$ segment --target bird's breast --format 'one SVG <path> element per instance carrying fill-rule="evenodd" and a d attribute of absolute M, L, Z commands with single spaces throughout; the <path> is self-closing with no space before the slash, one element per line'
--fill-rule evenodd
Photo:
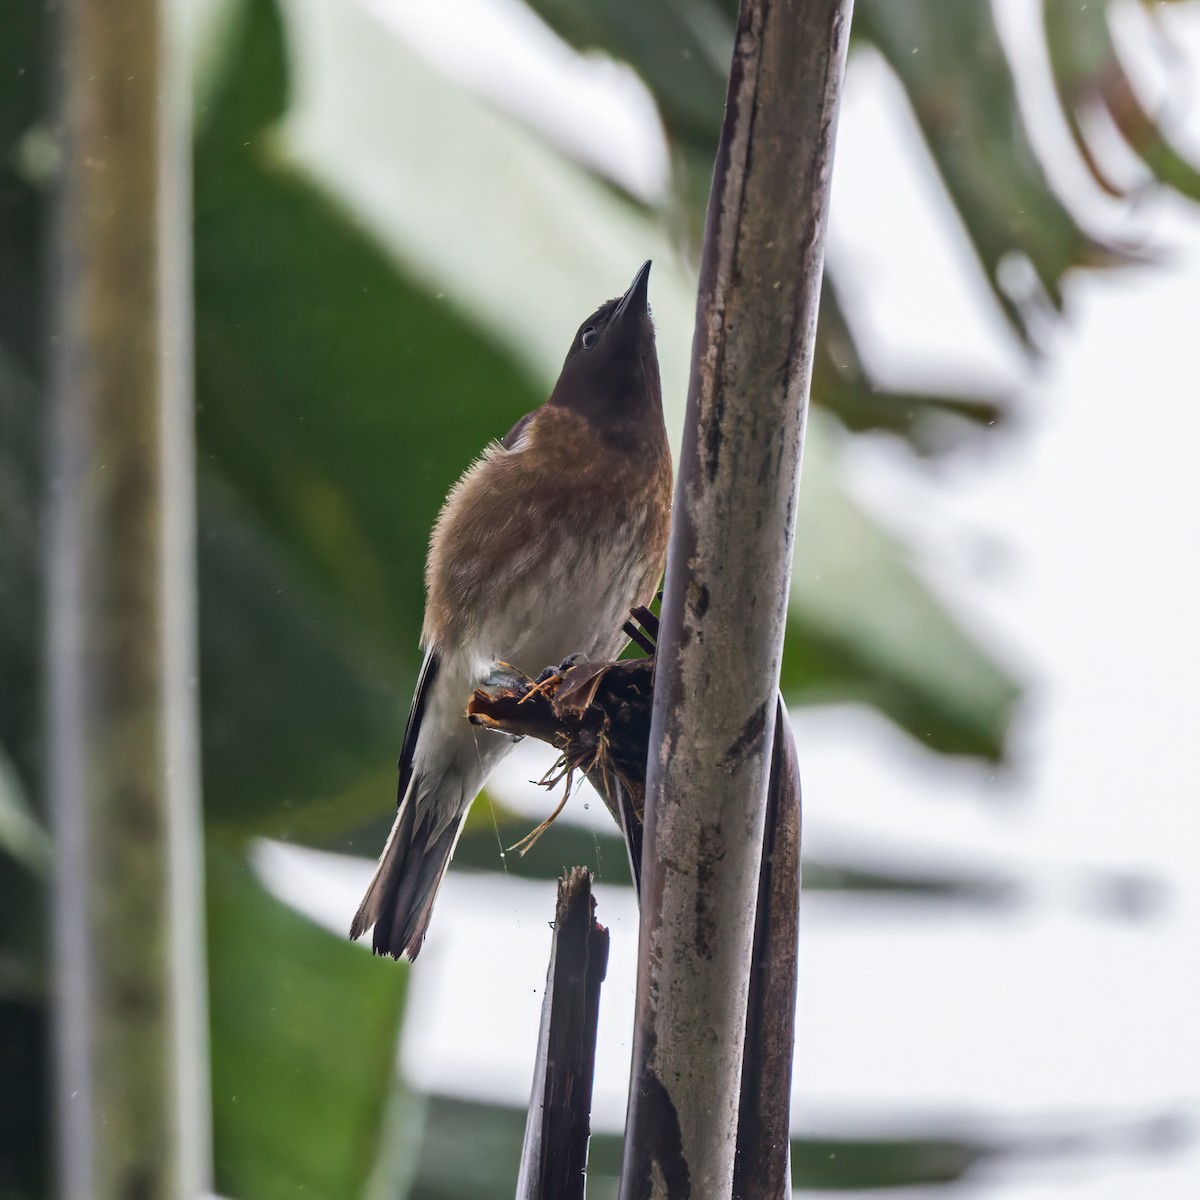
<path fill-rule="evenodd" d="M 585 460 L 568 438 L 557 443 L 534 425 L 532 437 L 519 452 L 494 450 L 474 465 L 452 492 L 436 527 L 427 570 L 426 643 L 459 647 L 483 658 L 500 658 L 531 674 L 578 651 L 592 658 L 612 656 L 624 641 L 620 631 L 630 606 L 649 599 L 661 575 L 669 520 L 670 458 L 598 452 Z"/>
<path fill-rule="evenodd" d="M 490 656 L 504 659 L 531 675 L 573 653 L 582 653 L 593 659 L 614 655 L 624 640 L 620 631 L 630 606 L 644 599 L 649 575 L 657 576 L 661 567 L 649 562 L 645 514 L 608 512 L 579 523 L 551 518 L 495 579 L 497 604 L 478 626 L 478 641 Z"/>

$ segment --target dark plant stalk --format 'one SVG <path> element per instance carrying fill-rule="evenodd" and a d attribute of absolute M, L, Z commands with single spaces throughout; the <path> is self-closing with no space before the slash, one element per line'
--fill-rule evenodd
<path fill-rule="evenodd" d="M 777 699 L 748 996 L 733 1191 L 734 1200 L 786 1200 L 789 1196 L 789 1118 L 797 983 L 800 880 L 801 790 L 795 745 L 782 696 Z M 637 883 L 642 843 L 642 809 L 653 689 L 653 661 L 642 659 L 572 667 L 557 686 L 531 691 L 532 682 L 514 672 L 511 681 L 474 694 L 467 709 L 478 722 L 515 734 L 536 737 L 560 750 L 554 778 L 573 767 L 585 771 L 624 833 Z M 549 1043 L 545 1023 L 550 1013 L 550 990 L 543 1008 L 543 1032 L 526 1142 L 525 1171 L 531 1159 L 531 1136 L 541 1147 L 549 1120 L 539 1098 L 550 1093 L 545 1084 Z M 594 1043 L 594 1033 L 577 1028 L 568 1039 L 569 1045 Z M 657 623 L 644 624 L 644 631 L 638 631 L 651 651 Z M 555 956 L 564 927 L 560 884 L 560 916 L 555 939 Z M 577 1099 L 577 1088 L 558 1090 Z M 559 973 L 552 958 L 551 979 Z M 527 1189 L 517 1197 L 537 1195 Z"/>
<path fill-rule="evenodd" d="M 795 507 L 812 360 L 837 105 L 849 30 L 851 0 L 743 0 L 708 213 L 689 394 L 663 605 L 647 779 L 638 984 L 632 1072 L 620 1199 L 726 1197 L 731 1194 L 765 806 L 793 544 Z"/>
<path fill-rule="evenodd" d="M 55 840 L 54 907 L 58 1193 L 70 1200 L 192 1198 L 206 1190 L 210 1172 L 194 688 L 193 455 L 191 439 L 187 72 L 167 51 L 173 29 L 159 0 L 134 0 L 115 6 L 68 0 L 58 10 L 59 80 L 63 157 L 54 251 L 53 412 L 49 445 L 47 777 Z"/>
<path fill-rule="evenodd" d="M 801 823 L 801 788 L 795 743 L 782 695 L 777 702 L 747 1009 L 732 1200 L 790 1200 L 790 1099 L 795 1033 L 795 1014 L 798 978 Z"/>
<path fill-rule="evenodd" d="M 534 1079 L 515 1200 L 583 1200 L 595 1058 L 600 991 L 606 973 L 609 949 L 609 932 L 596 923 L 590 872 L 578 866 L 566 874 L 559 884 L 551 957 L 548 969 Z"/>

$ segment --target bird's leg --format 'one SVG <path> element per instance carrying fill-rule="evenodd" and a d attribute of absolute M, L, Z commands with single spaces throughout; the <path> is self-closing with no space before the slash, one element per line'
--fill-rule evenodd
<path fill-rule="evenodd" d="M 586 656 L 581 653 L 576 653 L 567 657 L 556 667 L 546 667 L 534 682 L 532 686 L 521 699 L 522 704 L 538 695 L 551 695 L 561 684 L 565 676 L 570 669 L 582 661 L 586 661 Z"/>

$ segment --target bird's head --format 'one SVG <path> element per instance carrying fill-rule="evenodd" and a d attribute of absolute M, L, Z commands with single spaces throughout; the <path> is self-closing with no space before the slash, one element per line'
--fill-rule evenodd
<path fill-rule="evenodd" d="M 626 293 L 603 304 L 581 324 L 574 337 L 549 403 L 576 411 L 602 425 L 661 412 L 661 389 L 653 326 L 648 305 L 648 280 L 651 264 L 649 260 L 639 269 Z"/>

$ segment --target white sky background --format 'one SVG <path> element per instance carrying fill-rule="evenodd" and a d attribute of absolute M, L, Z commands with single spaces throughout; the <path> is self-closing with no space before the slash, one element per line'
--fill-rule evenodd
<path fill-rule="evenodd" d="M 924 472 L 890 441 L 854 438 L 846 459 L 857 496 L 921 550 L 927 575 L 970 623 L 1004 647 L 1031 689 L 1017 726 L 1015 766 L 1003 775 L 929 755 L 872 714 L 851 708 L 799 711 L 795 716 L 805 783 L 807 852 L 849 861 L 993 867 L 1024 882 L 1033 902 L 1004 916 L 805 896 L 796 1127 L 847 1131 L 847 1118 L 907 1119 L 917 1131 L 954 1117 L 970 1129 L 1087 1127 L 1093 1119 L 1137 1122 L 1178 1106 L 1200 1120 L 1200 870 L 1200 798 L 1193 747 L 1200 665 L 1197 446 L 1200 441 L 1200 214 L 1176 201 L 1152 203 L 1137 218 L 1165 259 L 1156 267 L 1070 280 L 1067 320 L 1052 337 L 1045 366 L 1034 372 L 1011 346 L 886 70 L 862 55 L 847 78 L 836 164 L 829 254 L 869 363 L 887 380 L 910 385 L 943 368 L 947 385 L 984 380 L 1019 389 L 1019 429 Z M 549 886 L 451 873 L 413 983 L 405 1068 L 423 1088 L 526 1102 L 548 943 Z M 662 189 L 666 159 L 652 109 L 634 77 L 610 63 L 574 57 L 514 0 L 363 0 L 370 11 L 446 74 L 540 126 L 560 145 L 586 139 L 591 161 L 649 197 Z M 1193 1151 L 1158 1161 L 1121 1154 L 1081 1174 L 1042 1163 L 977 1180 L 954 1194 L 985 1197 L 1185 1200 L 1200 1193 L 1200 1158 Z M 595 1124 L 619 1129 L 627 1082 L 634 918 L 628 897 L 601 889 L 601 917 L 614 928 L 613 960 L 604 994 Z M 264 846 L 260 864 L 275 886 L 341 931 L 370 867 Z M 1165 884 L 1153 922 L 1100 919 L 1093 907 L 1095 871 L 1146 876 Z M 1033 0 L 1005 0 L 997 5 L 1010 46 L 1029 47 Z M 530 807 L 528 759 L 519 759 L 496 780 L 506 802 Z M 1200 77 L 1200 8 L 1179 13 L 1194 78 Z M 1183 142 L 1200 147 L 1200 104 L 1192 99 Z M 1062 133 L 1047 123 L 1038 134 L 1052 150 Z M 1037 100 L 1037 61 L 1021 84 Z M 1108 220 L 1112 211 L 1093 199 L 1088 212 Z"/>

